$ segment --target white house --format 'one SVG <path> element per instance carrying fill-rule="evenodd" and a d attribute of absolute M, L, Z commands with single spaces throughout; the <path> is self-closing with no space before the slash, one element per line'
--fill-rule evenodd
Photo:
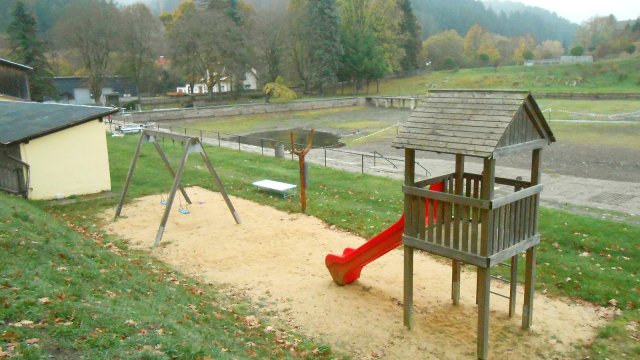
<path fill-rule="evenodd" d="M 245 78 L 242 82 L 243 89 L 248 90 L 256 90 L 258 83 L 257 70 L 252 68 L 250 71 L 245 72 Z M 228 77 L 224 77 L 220 79 L 220 83 L 213 86 L 211 91 L 214 93 L 222 93 L 231 91 L 232 87 L 232 80 Z M 209 88 L 203 78 L 201 82 L 194 84 L 193 94 L 205 94 L 209 93 Z M 175 88 L 178 93 L 189 94 L 191 93 L 191 87 L 189 83 L 184 86 Z M 208 71 L 207 73 L 207 79 L 209 76 Z"/>

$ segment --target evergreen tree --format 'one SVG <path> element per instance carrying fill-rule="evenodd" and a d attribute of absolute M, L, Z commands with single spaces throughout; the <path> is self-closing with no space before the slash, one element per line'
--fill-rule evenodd
<path fill-rule="evenodd" d="M 405 51 L 405 55 L 401 62 L 401 64 L 403 71 L 411 71 L 418 68 L 418 55 L 421 50 L 421 30 L 416 17 L 413 11 L 410 0 L 400 0 L 400 7 L 402 11 L 403 17 L 401 24 L 401 33 L 405 35 L 406 37 L 402 46 Z"/>
<path fill-rule="evenodd" d="M 319 94 L 323 95 L 325 86 L 329 86 L 335 83 L 337 79 L 337 73 L 340 63 L 342 52 L 342 48 L 340 42 L 337 10 L 335 0 L 319 0 L 310 2 L 308 6 L 309 12 L 309 28 L 310 32 L 309 45 L 311 52 L 311 65 L 312 76 Z"/>
<path fill-rule="evenodd" d="M 11 50 L 9 55 L 11 59 L 22 64 L 32 67 L 33 69 L 30 75 L 30 92 L 32 100 L 43 101 L 44 97 L 55 93 L 52 80 L 52 74 L 48 63 L 44 54 L 44 44 L 37 36 L 37 26 L 35 18 L 27 11 L 22 1 L 17 1 L 12 14 L 13 18 L 7 29 Z"/>

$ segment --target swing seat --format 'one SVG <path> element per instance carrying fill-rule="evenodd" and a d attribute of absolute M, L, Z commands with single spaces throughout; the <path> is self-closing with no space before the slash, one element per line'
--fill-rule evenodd
<path fill-rule="evenodd" d="M 190 214 L 190 211 L 188 209 L 184 208 L 180 208 L 179 211 L 180 213 L 185 215 Z"/>

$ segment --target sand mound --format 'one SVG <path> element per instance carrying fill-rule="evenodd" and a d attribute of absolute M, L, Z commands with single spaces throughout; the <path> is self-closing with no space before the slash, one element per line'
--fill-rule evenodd
<path fill-rule="evenodd" d="M 329 253 L 341 253 L 344 247 L 358 247 L 366 239 L 332 229 L 316 218 L 299 214 L 289 214 L 233 196 L 232 200 L 244 223 L 236 225 L 220 194 L 196 187 L 187 190 L 194 202 L 190 207 L 191 215 L 181 215 L 176 211 L 170 216 L 161 248 L 151 249 L 163 209 L 159 204 L 159 196 L 143 197 L 124 207 L 122 218 L 106 227 L 109 231 L 129 240 L 132 246 L 146 248 L 154 255 L 185 273 L 198 276 L 209 281 L 228 284 L 257 300 L 269 302 L 304 333 L 329 343 L 336 349 L 352 354 L 356 358 L 384 357 L 391 359 L 442 359 L 475 358 L 477 315 L 475 303 L 475 272 L 470 269 L 463 270 L 460 306 L 452 306 L 450 299 L 451 267 L 424 254 L 416 254 L 414 287 L 415 327 L 409 332 L 402 325 L 402 299 L 403 259 L 401 251 L 393 251 L 365 267 L 359 280 L 348 286 L 340 287 L 334 283 L 324 265 L 324 256 Z M 491 296 L 490 345 L 490 358 L 536 359 L 566 358 L 574 347 L 589 343 L 603 323 L 592 308 L 537 294 L 534 305 L 533 331 L 520 331 L 521 313 L 512 319 L 508 319 L 508 300 L 495 296 Z M 507 294 L 508 287 L 493 282 L 493 290 Z M 521 312 L 523 294 L 520 290 L 518 308 Z"/>

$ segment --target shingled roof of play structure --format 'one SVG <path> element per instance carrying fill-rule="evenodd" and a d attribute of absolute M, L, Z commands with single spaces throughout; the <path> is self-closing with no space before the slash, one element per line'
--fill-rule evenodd
<path fill-rule="evenodd" d="M 438 90 L 430 92 L 429 96 L 419 99 L 417 106 L 405 123 L 400 126 L 397 136 L 392 145 L 397 148 L 404 148 L 450 154 L 459 154 L 484 158 L 496 158 L 517 151 L 542 147 L 556 140 L 533 96 L 529 92 L 517 91 L 456 90 Z"/>

